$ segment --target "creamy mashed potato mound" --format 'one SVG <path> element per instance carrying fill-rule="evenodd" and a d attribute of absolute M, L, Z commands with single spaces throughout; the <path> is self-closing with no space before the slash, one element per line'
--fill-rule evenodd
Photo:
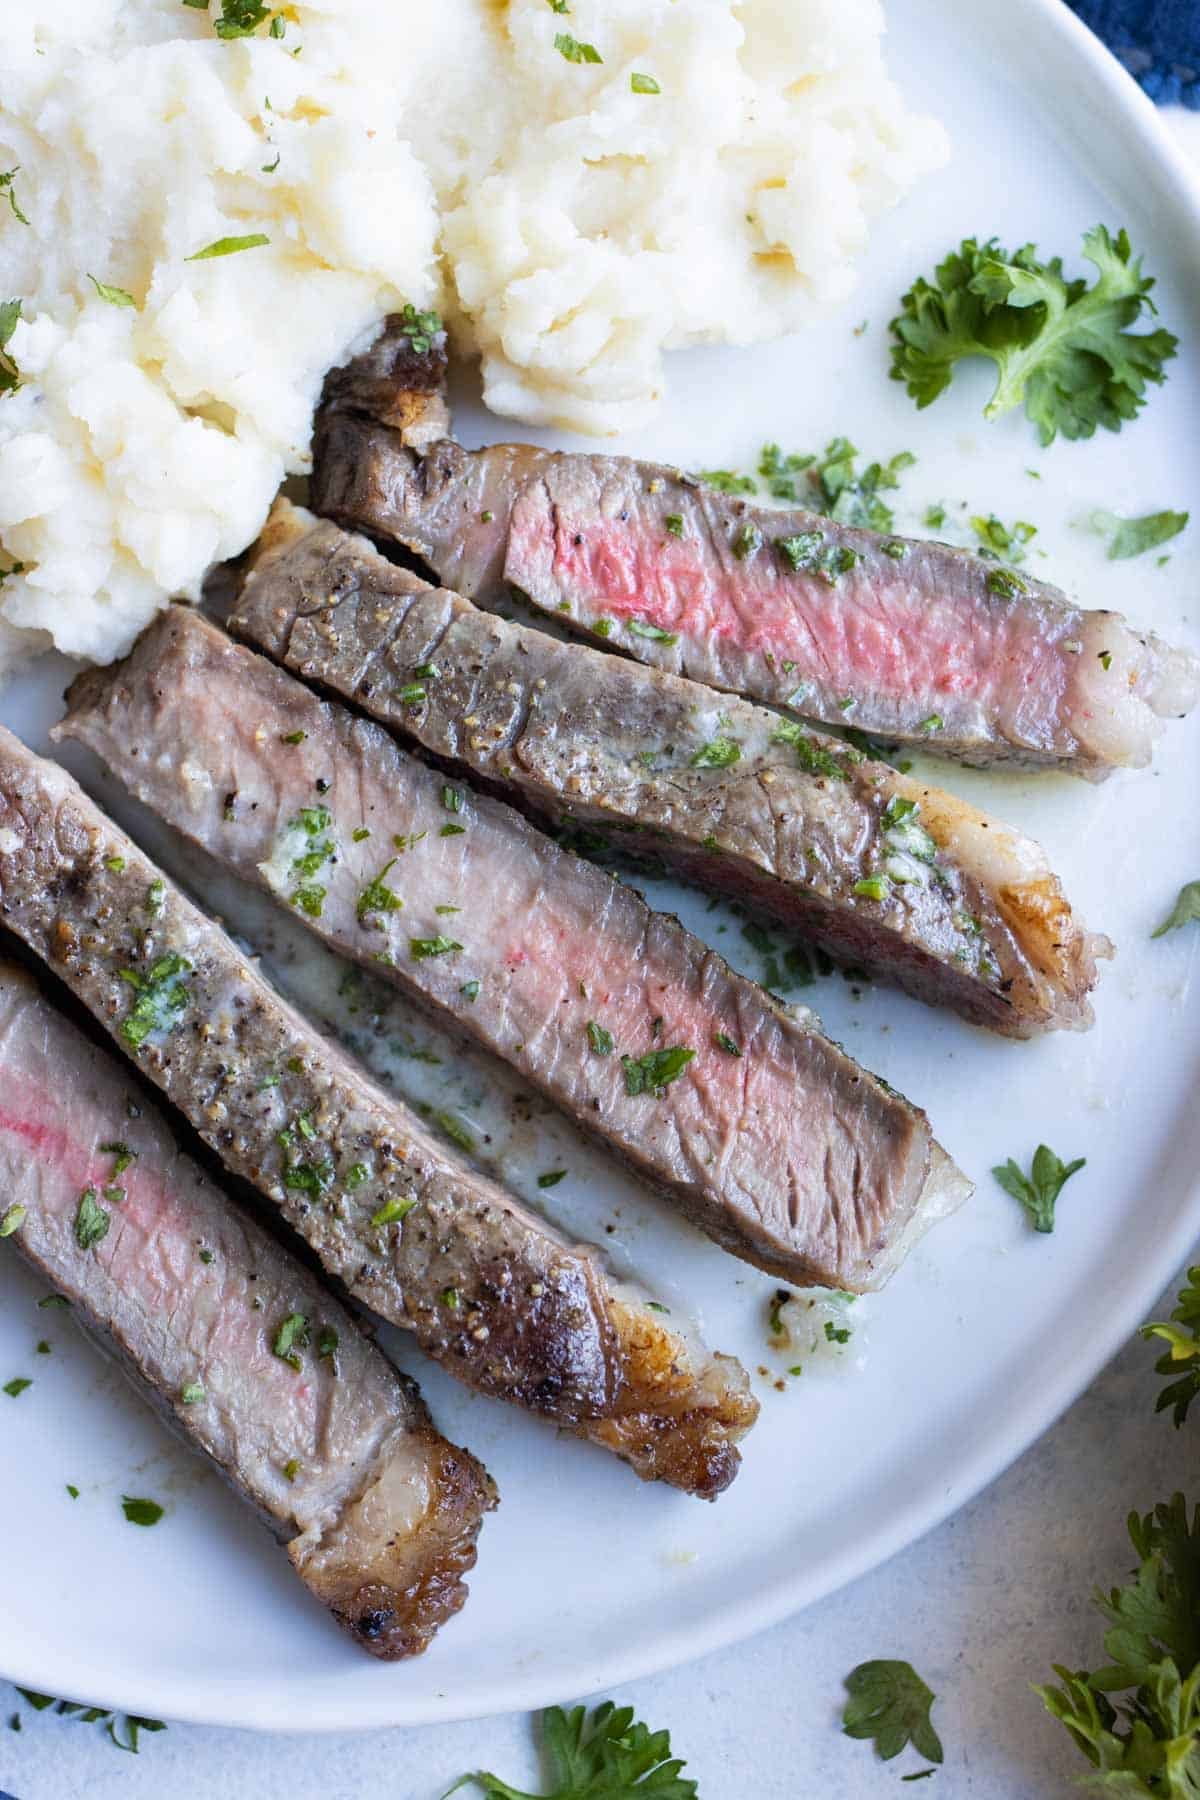
<path fill-rule="evenodd" d="M 663 349 L 706 341 L 754 343 L 791 330 L 849 293 L 871 219 L 945 156 L 941 128 L 909 113 L 884 68 L 879 0 L 572 0 L 569 13 L 528 0 L 296 0 L 246 39 L 216 36 L 223 0 L 200 7 L 164 0 L 26 0 L 0 32 L 0 171 L 17 170 L 0 195 L 0 301 L 19 297 L 23 312 L 8 345 L 22 382 L 0 405 L 0 672 L 47 644 L 100 661 L 117 656 L 172 593 L 195 598 L 207 568 L 253 541 L 283 475 L 306 470 L 312 413 L 323 375 L 403 302 L 444 308 L 458 349 L 480 354 L 487 404 L 513 418 L 604 434 L 637 425 L 661 398 Z M 254 236 L 268 243 L 193 260 L 216 241 Z"/>

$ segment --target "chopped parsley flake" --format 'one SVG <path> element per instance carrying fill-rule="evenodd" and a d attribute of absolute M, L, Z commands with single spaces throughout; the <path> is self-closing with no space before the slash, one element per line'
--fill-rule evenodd
<path fill-rule="evenodd" d="M 419 311 L 409 302 L 402 310 L 401 321 L 413 350 L 419 355 L 427 354 L 432 347 L 433 341 L 444 329 L 440 315 L 434 310 Z"/>
<path fill-rule="evenodd" d="M 170 1029 L 188 1005 L 188 995 L 184 983 L 192 971 L 192 963 L 175 952 L 155 961 L 144 977 L 131 969 L 122 969 L 119 976 L 133 988 L 137 997 L 131 1011 L 120 1027 L 122 1037 L 131 1048 L 138 1049 L 152 1033 Z"/>
<path fill-rule="evenodd" d="M 372 1227 L 381 1228 L 404 1219 L 416 1204 L 415 1198 L 395 1199 L 386 1202 L 373 1216 L 370 1222 Z"/>
<path fill-rule="evenodd" d="M 626 1056 L 621 1057 L 625 1078 L 625 1092 L 630 1096 L 644 1094 L 661 1095 L 667 1086 L 681 1075 L 697 1053 L 690 1047 L 678 1045 L 650 1052 L 637 1059 Z"/>
<path fill-rule="evenodd" d="M 743 1053 L 740 1047 L 734 1039 L 724 1032 L 716 1032 L 712 1038 L 713 1046 L 734 1057 L 741 1057 Z"/>
<path fill-rule="evenodd" d="M 595 1020 L 587 1022 L 586 1032 L 590 1048 L 596 1055 L 607 1056 L 612 1053 L 614 1046 L 614 1040 L 612 1034 Z"/>
<path fill-rule="evenodd" d="M 642 95 L 657 95 L 661 93 L 660 84 L 651 76 L 643 73 L 633 72 L 630 78 L 631 92 Z"/>
<path fill-rule="evenodd" d="M 677 634 L 665 630 L 637 618 L 628 621 L 628 628 L 634 635 L 670 646 L 676 644 L 678 640 Z"/>
<path fill-rule="evenodd" d="M 1188 512 L 1163 511 L 1136 518 L 1123 518 L 1110 512 L 1099 511 L 1092 514 L 1091 523 L 1095 529 L 1108 537 L 1107 557 L 1111 560 L 1127 559 L 1141 554 L 1175 537 L 1188 525 Z"/>
<path fill-rule="evenodd" d="M 861 879 L 854 884 L 853 891 L 855 895 L 877 901 L 881 901 L 886 898 L 890 888 L 890 882 L 887 876 L 880 875 Z"/>
<path fill-rule="evenodd" d="M 7 346 L 21 317 L 22 303 L 18 297 L 0 304 L 0 395 L 15 393 L 21 387 L 20 374 L 17 364 L 7 350 Z"/>
<path fill-rule="evenodd" d="M 664 528 L 672 536 L 682 539 L 685 534 L 685 528 L 683 516 L 678 514 L 669 514 L 664 519 Z"/>
<path fill-rule="evenodd" d="M 1187 883 L 1181 887 L 1171 912 L 1157 929 L 1151 934 L 1152 938 L 1158 938 L 1191 922 L 1200 922 L 1200 880 Z"/>
<path fill-rule="evenodd" d="M 180 1395 L 181 1404 L 189 1406 L 201 1403 L 206 1399 L 206 1393 L 202 1384 L 197 1382 L 186 1384 L 182 1389 Z"/>
<path fill-rule="evenodd" d="M 539 1189 L 551 1189 L 560 1183 L 568 1174 L 567 1169 L 556 1169 L 538 1175 L 537 1182 Z"/>
<path fill-rule="evenodd" d="M 0 173 L 0 194 L 6 195 L 13 215 L 23 225 L 30 226 L 31 222 L 17 202 L 14 183 L 16 175 L 20 172 L 19 165 L 10 170 Z"/>
<path fill-rule="evenodd" d="M 242 236 L 231 236 L 218 239 L 183 260 L 190 261 L 213 259 L 267 245 L 271 242 L 269 237 L 261 233 L 255 233 Z"/>
<path fill-rule="evenodd" d="M 740 475 L 733 471 L 720 469 L 698 471 L 696 479 L 722 492 L 733 494 L 753 494 L 757 492 L 756 483 L 750 476 Z"/>
<path fill-rule="evenodd" d="M 90 1187 L 83 1191 L 78 1202 L 74 1225 L 75 1240 L 80 1250 L 86 1251 L 98 1245 L 108 1234 L 111 1223 L 111 1216 L 98 1202 L 95 1189 Z"/>
<path fill-rule="evenodd" d="M 794 749 L 800 768 L 810 775 L 830 777 L 846 781 L 850 781 L 850 765 L 860 754 L 850 749 L 839 753 L 794 721 L 782 720 L 772 734 L 771 743 L 785 744 Z"/>
<path fill-rule="evenodd" d="M 821 532 L 812 531 L 774 540 L 777 547 L 794 572 L 812 574 L 832 585 L 862 561 L 862 554 L 848 545 L 829 542 Z"/>
<path fill-rule="evenodd" d="M 15 1378 L 4 1384 L 3 1392 L 10 1397 L 17 1398 L 33 1384 L 31 1378 Z"/>
<path fill-rule="evenodd" d="M 373 915 L 403 910 L 404 901 L 386 885 L 385 878 L 398 859 L 394 857 L 384 867 L 376 878 L 364 888 L 358 898 L 356 909 L 358 922 L 363 923 Z"/>
<path fill-rule="evenodd" d="M 697 768 L 725 768 L 739 762 L 741 754 L 740 747 L 734 740 L 723 736 L 718 736 L 704 745 L 694 753 L 690 760 L 690 766 Z"/>
<path fill-rule="evenodd" d="M 410 938 L 410 953 L 414 959 L 419 960 L 451 953 L 462 951 L 463 945 L 442 935 L 429 938 Z"/>
<path fill-rule="evenodd" d="M 273 1355 L 284 1361 L 298 1373 L 302 1367 L 301 1352 L 309 1346 L 309 1322 L 304 1314 L 297 1312 L 286 1316 L 278 1326 L 271 1346 Z"/>
<path fill-rule="evenodd" d="M 467 1153 L 473 1152 L 476 1146 L 474 1138 L 466 1125 L 454 1114 L 444 1111 L 435 1111 L 432 1115 L 433 1120 L 450 1140 Z"/>
<path fill-rule="evenodd" d="M 110 304 L 123 308 L 134 308 L 136 303 L 132 295 L 122 288 L 100 282 L 95 276 L 89 273 L 87 279 L 92 282 L 100 299 Z"/>
<path fill-rule="evenodd" d="M 27 1217 L 27 1208 L 19 1203 L 13 1203 L 6 1211 L 0 1221 L 0 1239 L 6 1238 L 13 1235 L 24 1223 Z"/>
<path fill-rule="evenodd" d="M 557 33 L 554 39 L 554 46 L 566 61 L 577 64 L 601 64 L 603 59 L 592 44 L 578 41 L 568 33 Z"/>
<path fill-rule="evenodd" d="M 158 1503 L 150 1499 L 130 1496 L 122 1496 L 122 1511 L 127 1522 L 147 1529 L 157 1524 L 164 1515 L 164 1508 Z"/>

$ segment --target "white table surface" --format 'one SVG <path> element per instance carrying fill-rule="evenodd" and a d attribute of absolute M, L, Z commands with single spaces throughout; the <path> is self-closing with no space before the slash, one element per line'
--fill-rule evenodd
<path fill-rule="evenodd" d="M 667 1727 L 704 1800 L 868 1800 L 910 1792 L 948 1800 L 1067 1800 L 1086 1765 L 1028 1688 L 1058 1661 L 1078 1667 L 1098 1664 L 1103 1623 L 1090 1605 L 1091 1590 L 1123 1580 L 1133 1561 L 1124 1519 L 1181 1489 L 1194 1498 L 1200 1418 L 1180 1432 L 1155 1412 L 1154 1348 L 1138 1340 L 1125 1348 L 1059 1423 L 976 1501 L 885 1566 L 793 1620 L 732 1649 L 614 1694 L 653 1727 Z M 30 1710 L 0 1682 L 0 1788 L 17 1800 L 349 1800 L 436 1800 L 465 1770 L 482 1767 L 536 1791 L 537 1757 L 532 1722 L 522 1715 L 423 1729 L 314 1737 L 269 1735 L 181 1726 L 144 1738 L 138 1758 L 111 1747 L 101 1727 Z M 843 1676 L 860 1661 L 879 1656 L 909 1659 L 939 1697 L 933 1716 L 947 1752 L 944 1766 L 927 1787 L 898 1788 L 900 1775 L 925 1765 L 910 1751 L 888 1765 L 839 1731 Z M 1183 143 L 1200 158 L 1200 117 L 1168 113 Z M 1172 1287 L 1153 1316 L 1164 1317 L 1175 1299 Z M 20 1733 L 6 1728 L 14 1710 L 22 1717 Z"/>
<path fill-rule="evenodd" d="M 1200 1418 L 1178 1432 L 1155 1405 L 1154 1346 L 1138 1340 L 1125 1348 L 1064 1418 L 981 1497 L 887 1565 L 781 1627 L 695 1664 L 635 1684 L 617 1694 L 653 1727 L 667 1726 L 705 1800 L 873 1800 L 913 1792 L 938 1800 L 1066 1800 L 1084 1766 L 1061 1729 L 1045 1716 L 1028 1683 L 1048 1677 L 1051 1662 L 1099 1663 L 1102 1622 L 1088 1603 L 1092 1588 L 1121 1581 L 1133 1561 L 1123 1521 L 1179 1489 L 1194 1490 Z M 0 1788 L 22 1800 L 341 1800 L 436 1800 L 464 1770 L 486 1766 L 513 1784 L 538 1788 L 532 1724 L 524 1715 L 422 1729 L 324 1737 L 262 1735 L 179 1726 L 144 1739 L 137 1759 L 113 1750 L 100 1728 L 20 1707 L 23 1730 L 6 1730 L 13 1690 L 0 1687 Z M 946 1748 L 945 1768 L 924 1787 L 898 1787 L 900 1774 L 923 1765 L 910 1751 L 892 1764 L 878 1763 L 870 1745 L 846 1739 L 838 1725 L 844 1673 L 876 1655 L 909 1659 L 939 1695 L 933 1716 Z"/>

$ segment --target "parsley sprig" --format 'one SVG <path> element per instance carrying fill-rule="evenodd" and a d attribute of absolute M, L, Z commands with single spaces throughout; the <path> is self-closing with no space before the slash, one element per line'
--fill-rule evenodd
<path fill-rule="evenodd" d="M 1061 431 L 1066 438 L 1089 438 L 1099 425 L 1116 432 L 1143 407 L 1149 383 L 1162 384 L 1165 363 L 1176 354 L 1177 339 L 1162 327 L 1138 334 L 1130 329 L 1144 313 L 1154 314 L 1153 279 L 1144 275 L 1123 228 L 1113 237 L 1102 224 L 1084 234 L 1081 253 L 1097 270 L 1097 280 L 1064 277 L 1061 258 L 1040 261 L 1033 243 L 1009 253 L 994 240 L 967 239 L 937 267 L 933 283 L 920 277 L 902 298 L 900 314 L 890 323 L 894 339 L 891 374 L 923 409 L 949 386 L 958 361 L 983 356 L 996 364 L 997 384 L 984 412 L 992 420 L 1021 404 L 1046 445 Z"/>
<path fill-rule="evenodd" d="M 103 1723 L 108 1738 L 117 1749 L 132 1754 L 139 1754 L 139 1736 L 141 1732 L 157 1733 L 168 1729 L 164 1722 L 138 1715 L 115 1713 L 98 1707 L 86 1706 L 18 1686 L 15 1691 L 38 1714 L 53 1708 L 56 1714 L 86 1724 Z"/>
<path fill-rule="evenodd" d="M 943 1763 L 943 1747 L 929 1715 L 936 1696 L 906 1660 L 876 1659 L 858 1665 L 844 1680 L 849 1696 L 842 1714 L 843 1732 L 852 1738 L 873 1740 L 877 1755 L 884 1760 L 895 1758 L 909 1743 L 932 1764 Z"/>
<path fill-rule="evenodd" d="M 568 1712 L 553 1706 L 542 1717 L 542 1744 L 546 1785 L 539 1796 L 514 1788 L 489 1771 L 466 1774 L 448 1790 L 444 1800 L 467 1785 L 476 1785 L 488 1800 L 636 1800 L 697 1800 L 697 1782 L 681 1777 L 684 1760 L 672 1757 L 669 1732 L 652 1730 L 634 1718 L 632 1707 L 617 1708 L 607 1700 L 588 1715 L 581 1704 Z"/>
<path fill-rule="evenodd" d="M 1200 1265 L 1188 1269 L 1187 1282 L 1168 1321 L 1152 1321 L 1141 1328 L 1143 1337 L 1163 1340 L 1169 1347 L 1155 1364 L 1156 1373 L 1174 1378 L 1159 1393 L 1155 1411 L 1172 1410 L 1176 1427 L 1184 1423 L 1192 1402 L 1200 1393 Z"/>
<path fill-rule="evenodd" d="M 1127 1585 L 1095 1595 L 1095 1605 L 1110 1624 L 1102 1642 L 1111 1664 L 1092 1672 L 1053 1665 L 1059 1683 L 1035 1688 L 1048 1712 L 1062 1723 L 1098 1774 L 1088 1785 L 1092 1790 L 1139 1800 L 1186 1800 L 1200 1791 L 1200 1507 L 1190 1515 L 1183 1495 L 1178 1493 L 1146 1515 L 1131 1514 L 1127 1524 L 1139 1565 Z"/>
<path fill-rule="evenodd" d="M 1036 1231 L 1049 1234 L 1054 1228 L 1056 1203 L 1064 1183 L 1086 1165 L 1086 1158 L 1078 1158 L 1066 1164 L 1046 1145 L 1040 1144 L 1035 1151 L 1029 1176 L 1024 1175 L 1017 1163 L 1011 1158 L 1003 1165 L 994 1167 L 992 1172 L 997 1182 L 1025 1208 Z"/>

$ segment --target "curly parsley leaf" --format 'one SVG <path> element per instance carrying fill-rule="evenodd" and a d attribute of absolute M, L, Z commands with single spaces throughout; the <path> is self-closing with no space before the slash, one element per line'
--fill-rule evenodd
<path fill-rule="evenodd" d="M 1061 258 L 1041 262 L 1032 243 L 1008 253 L 996 240 L 967 239 L 938 266 L 932 283 L 920 277 L 902 298 L 900 314 L 890 323 L 894 339 L 891 374 L 923 409 L 949 387 L 957 362 L 980 355 L 995 362 L 998 380 L 984 413 L 990 420 L 1021 404 L 1045 445 L 1059 433 L 1073 439 L 1090 437 L 1099 425 L 1114 432 L 1135 416 L 1145 402 L 1148 383 L 1162 383 L 1165 363 L 1176 354 L 1177 339 L 1162 327 L 1140 334 L 1130 330 L 1144 312 L 1153 313 L 1153 278 L 1145 277 L 1123 229 L 1113 238 L 1102 224 L 1083 235 L 1082 254 L 1098 271 L 1095 282 L 1064 277 Z"/>
<path fill-rule="evenodd" d="M 843 1733 L 855 1739 L 873 1739 L 877 1756 L 890 1761 L 909 1744 L 931 1763 L 941 1764 L 945 1752 L 929 1715 L 936 1696 L 907 1661 L 879 1659 L 861 1663 L 844 1679 L 849 1696 L 842 1715 Z"/>
<path fill-rule="evenodd" d="M 1085 1166 L 1086 1158 L 1075 1159 L 1067 1165 L 1043 1143 L 1035 1150 L 1029 1177 L 1024 1175 L 1014 1160 L 1010 1158 L 1005 1165 L 994 1167 L 992 1173 L 999 1184 L 1027 1210 L 1036 1232 L 1049 1233 L 1054 1230 L 1056 1202 L 1063 1186 L 1070 1177 Z"/>
<path fill-rule="evenodd" d="M 1152 938 L 1160 937 L 1191 922 L 1200 922 L 1200 880 L 1187 883 L 1181 888 L 1171 912 L 1159 927 L 1151 934 Z"/>
<path fill-rule="evenodd" d="M 568 1712 L 553 1706 L 542 1717 L 545 1786 L 540 1797 L 510 1786 L 492 1773 L 479 1772 L 463 1776 L 442 1799 L 474 1783 L 488 1800 L 697 1800 L 697 1782 L 681 1777 L 684 1760 L 672 1757 L 669 1732 L 652 1730 L 634 1718 L 632 1707 L 617 1708 L 608 1700 L 588 1715 L 582 1705 Z"/>
<path fill-rule="evenodd" d="M 1190 1517 L 1184 1495 L 1178 1494 L 1146 1515 L 1131 1514 L 1127 1527 L 1140 1564 L 1126 1586 L 1095 1595 L 1095 1604 L 1110 1624 L 1103 1641 L 1111 1664 L 1094 1672 L 1054 1665 L 1059 1684 L 1035 1687 L 1048 1712 L 1062 1723 L 1097 1773 L 1086 1784 L 1094 1791 L 1150 1800 L 1191 1800 L 1200 1790 L 1200 1533 L 1200 1507 Z"/>
<path fill-rule="evenodd" d="M 1159 1412 L 1172 1409 L 1176 1427 L 1184 1423 L 1192 1402 L 1200 1393 L 1200 1265 L 1188 1269 L 1187 1282 L 1168 1321 L 1152 1321 L 1141 1328 L 1141 1334 L 1148 1339 L 1157 1338 L 1164 1341 L 1169 1347 L 1155 1364 L 1157 1374 L 1174 1377 L 1159 1394 L 1155 1410 Z"/>

